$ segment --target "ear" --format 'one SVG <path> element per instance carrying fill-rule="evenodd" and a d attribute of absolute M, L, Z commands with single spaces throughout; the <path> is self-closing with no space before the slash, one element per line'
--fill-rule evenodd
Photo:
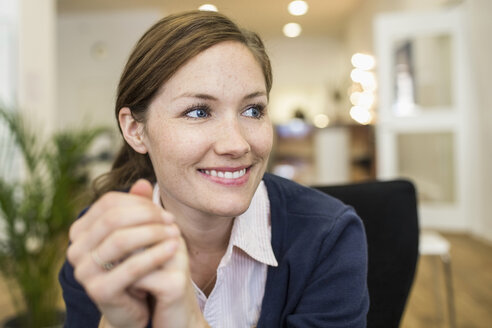
<path fill-rule="evenodd" d="M 143 123 L 136 121 L 131 113 L 130 109 L 127 107 L 123 107 L 125 108 L 120 109 L 118 116 L 119 124 L 124 137 L 126 141 L 135 151 L 139 153 L 144 154 L 148 152 L 148 150 L 144 142 L 144 127 Z"/>

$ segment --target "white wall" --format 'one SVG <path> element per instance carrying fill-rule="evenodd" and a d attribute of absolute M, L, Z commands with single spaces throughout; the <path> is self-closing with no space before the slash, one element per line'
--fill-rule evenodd
<path fill-rule="evenodd" d="M 16 100 L 15 98 L 17 74 L 16 60 L 17 56 L 17 35 L 18 13 L 18 7 L 17 3 L 0 0 L 0 71 L 2 72 L 0 75 L 0 106 L 12 106 Z M 0 130 L 0 144 L 2 139 L 2 133 Z"/>
<path fill-rule="evenodd" d="M 479 115 L 475 119 L 476 132 L 479 136 L 477 170 L 475 177 L 476 182 L 479 188 L 473 197 L 479 199 L 479 215 L 473 222 L 472 231 L 476 235 L 492 242 L 492 171 L 490 167 L 492 160 L 492 94 L 490 91 L 490 82 L 492 75 L 492 66 L 490 53 L 492 53 L 492 40 L 490 36 L 492 32 L 492 21 L 489 16 L 492 12 L 492 1 L 488 0 L 470 0 L 465 3 L 467 9 L 469 40 L 470 44 L 469 48 L 472 68 L 471 74 L 473 83 L 472 88 L 472 99 L 478 108 Z"/>
<path fill-rule="evenodd" d="M 441 7 L 446 3 L 454 0 L 371 0 L 367 1 L 361 1 L 359 7 L 353 14 L 348 17 L 345 32 L 345 40 L 349 53 L 362 52 L 373 53 L 374 49 L 373 36 L 373 18 L 378 14 L 399 11 L 409 11 L 428 10 Z"/>
<path fill-rule="evenodd" d="M 56 114 L 56 24 L 56 5 L 55 0 L 21 0 L 19 8 L 19 20 L 18 33 L 19 41 L 18 64 L 18 79 L 17 96 L 19 108 L 28 114 L 31 120 L 36 123 L 36 127 L 47 133 L 52 132 L 55 126 Z"/>
<path fill-rule="evenodd" d="M 134 45 L 145 31 L 163 15 L 157 11 L 134 11 L 130 12 L 114 12 L 71 14 L 63 14 L 58 17 L 58 87 L 59 91 L 57 121 L 59 127 L 65 127 L 83 122 L 89 124 L 99 124 L 116 127 L 116 122 L 114 116 L 114 107 L 117 84 L 127 59 Z"/>
<path fill-rule="evenodd" d="M 130 51 L 134 44 L 145 30 L 163 14 L 155 11 L 143 11 L 139 12 L 123 12 L 68 14 L 59 14 L 58 25 L 58 126 L 62 127 L 82 121 L 96 121 L 100 123 L 115 125 L 113 110 L 117 82 Z M 336 110 L 330 96 L 330 91 L 347 80 L 350 69 L 350 58 L 344 51 L 344 45 L 340 40 L 332 38 L 290 39 L 289 38 L 268 40 L 267 47 L 273 64 L 274 80 L 270 106 L 274 122 L 285 122 L 297 107 L 306 108 L 309 118 L 318 113 L 331 114 Z"/>
<path fill-rule="evenodd" d="M 333 89 L 347 83 L 350 71 L 350 56 L 346 53 L 344 44 L 339 39 L 318 37 L 319 38 L 301 38 L 297 39 L 283 38 L 268 40 L 266 45 L 271 59 L 274 79 L 272 91 L 270 97 L 270 112 L 274 123 L 284 123 L 292 117 L 294 111 L 298 108 L 305 109 L 308 120 L 318 113 L 323 113 L 334 119 L 336 106 L 331 96 Z"/>

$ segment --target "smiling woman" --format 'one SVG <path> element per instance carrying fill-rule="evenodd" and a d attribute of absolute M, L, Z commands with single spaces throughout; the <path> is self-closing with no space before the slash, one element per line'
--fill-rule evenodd
<path fill-rule="evenodd" d="M 121 132 L 125 142 L 110 172 L 97 181 L 95 201 L 72 226 L 70 232 L 71 244 L 60 277 L 67 309 L 67 327 L 143 327 L 150 324 L 160 327 L 328 327 L 364 327 L 368 304 L 366 281 L 366 245 L 362 223 L 353 210 L 334 199 L 313 190 L 265 173 L 272 144 L 272 128 L 268 113 L 268 99 L 272 78 L 270 62 L 262 42 L 256 34 L 240 29 L 226 17 L 218 13 L 193 11 L 166 17 L 149 29 L 137 44 L 121 77 L 115 111 Z"/>
<path fill-rule="evenodd" d="M 262 69 L 247 46 L 236 41 L 224 41 L 205 50 L 192 58 L 169 79 L 151 102 L 144 122 L 136 122 L 127 106 L 119 112 L 120 127 L 127 142 L 136 152 L 149 155 L 166 209 L 176 215 L 190 218 L 205 213 L 223 217 L 234 217 L 244 212 L 248 207 L 266 168 L 268 158 L 272 145 L 272 127 L 266 112 L 267 94 L 264 75 Z"/>

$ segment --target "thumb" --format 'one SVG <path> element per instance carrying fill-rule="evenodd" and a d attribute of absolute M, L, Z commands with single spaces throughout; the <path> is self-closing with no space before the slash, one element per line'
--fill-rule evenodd
<path fill-rule="evenodd" d="M 153 192 L 154 188 L 153 187 L 149 181 L 145 179 L 139 179 L 134 183 L 130 189 L 129 193 L 135 195 L 143 197 L 149 199 L 151 202 L 153 199 Z M 174 218 L 172 214 L 162 209 L 162 216 L 164 220 L 164 222 L 169 223 L 174 223 Z"/>
<path fill-rule="evenodd" d="M 148 199 L 152 200 L 153 194 L 153 187 L 149 181 L 144 179 L 139 179 L 134 183 L 130 189 L 129 193 L 132 194 L 141 196 Z"/>

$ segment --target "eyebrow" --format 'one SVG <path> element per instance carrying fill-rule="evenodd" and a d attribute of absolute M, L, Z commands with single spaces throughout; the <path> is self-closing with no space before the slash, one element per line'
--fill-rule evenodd
<path fill-rule="evenodd" d="M 216 101 L 219 99 L 209 94 L 197 93 L 184 93 L 172 99 L 175 100 L 179 98 L 197 98 L 199 99 Z M 243 97 L 245 100 L 267 95 L 266 92 L 262 91 L 256 91 Z"/>

